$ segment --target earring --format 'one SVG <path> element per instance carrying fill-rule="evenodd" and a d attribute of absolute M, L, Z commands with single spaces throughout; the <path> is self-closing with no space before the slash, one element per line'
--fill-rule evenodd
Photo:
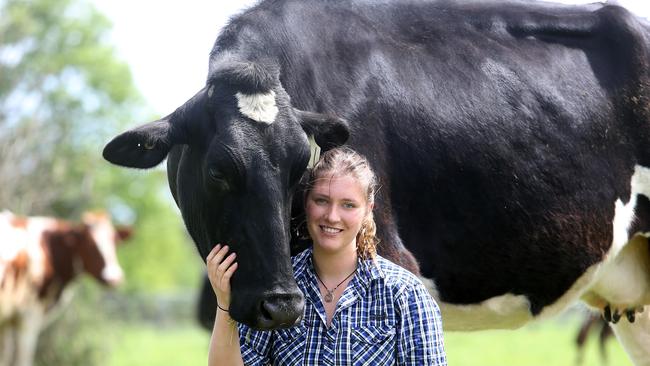
<path fill-rule="evenodd" d="M 298 217 L 292 218 L 292 221 L 297 221 L 301 219 L 302 219 L 295 227 L 294 231 L 295 237 L 301 240 L 305 240 L 310 239 L 309 233 L 307 228 L 307 224 L 306 220 L 304 216 L 302 216 Z"/>

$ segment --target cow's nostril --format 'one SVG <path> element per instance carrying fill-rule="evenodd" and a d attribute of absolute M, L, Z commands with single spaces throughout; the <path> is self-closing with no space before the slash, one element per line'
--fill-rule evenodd
<path fill-rule="evenodd" d="M 270 321 L 272 322 L 274 317 L 273 316 L 272 312 L 270 311 L 269 310 L 268 302 L 262 300 L 260 312 L 263 321 Z"/>
<path fill-rule="evenodd" d="M 260 301 L 259 308 L 258 327 L 265 329 L 271 329 L 281 327 L 289 327 L 295 324 L 297 320 L 301 318 L 304 308 L 304 300 L 301 294 L 283 294 L 281 295 L 271 295 Z"/>

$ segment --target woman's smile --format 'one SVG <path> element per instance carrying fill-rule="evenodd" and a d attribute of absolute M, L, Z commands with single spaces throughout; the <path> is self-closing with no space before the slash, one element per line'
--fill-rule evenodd
<path fill-rule="evenodd" d="M 316 181 L 313 187 L 308 194 L 306 203 L 307 225 L 311 237 L 314 241 L 314 245 L 327 252 L 337 252 L 356 248 L 356 235 L 360 230 L 363 220 L 369 209 L 362 185 L 351 176 L 344 175 L 342 176 L 334 176 Z"/>
<path fill-rule="evenodd" d="M 343 229 L 333 228 L 335 227 L 323 226 L 321 225 L 320 227 L 322 231 L 326 233 L 327 234 L 337 234 L 343 231 Z"/>

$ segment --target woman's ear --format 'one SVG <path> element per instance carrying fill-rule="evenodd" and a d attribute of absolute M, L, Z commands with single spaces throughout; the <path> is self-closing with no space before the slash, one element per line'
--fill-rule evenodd
<path fill-rule="evenodd" d="M 374 202 L 369 202 L 366 207 L 366 212 L 364 218 L 364 220 L 368 218 L 373 216 Z"/>

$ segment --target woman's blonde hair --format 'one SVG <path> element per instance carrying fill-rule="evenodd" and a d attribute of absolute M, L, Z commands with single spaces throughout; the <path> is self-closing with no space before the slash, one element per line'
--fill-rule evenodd
<path fill-rule="evenodd" d="M 374 199 L 378 186 L 376 176 L 370 166 L 369 162 L 365 157 L 351 149 L 346 147 L 340 147 L 326 151 L 310 172 L 307 187 L 304 193 L 305 200 L 317 180 L 324 178 L 328 175 L 333 176 L 350 176 L 360 183 L 365 192 L 365 197 L 368 205 L 374 204 Z M 364 218 L 362 225 L 356 237 L 357 247 L 357 256 L 363 260 L 368 259 L 374 259 L 378 242 L 376 235 L 376 225 L 374 219 L 372 210 L 369 210 Z"/>

